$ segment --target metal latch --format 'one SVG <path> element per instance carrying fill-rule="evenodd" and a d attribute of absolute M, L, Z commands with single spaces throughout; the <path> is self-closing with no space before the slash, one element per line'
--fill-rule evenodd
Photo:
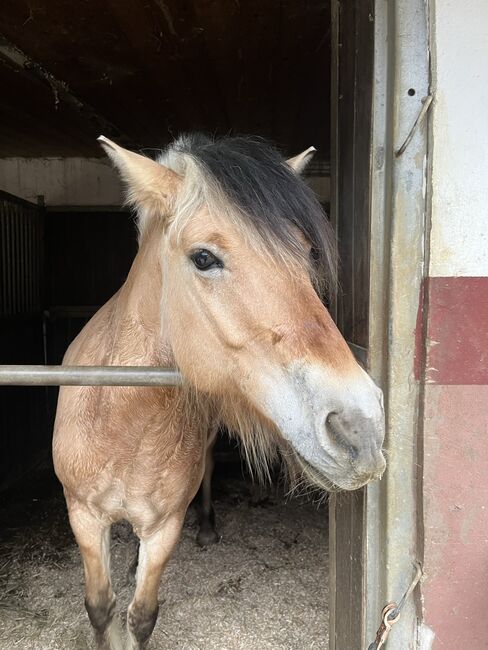
<path fill-rule="evenodd" d="M 410 585 L 397 606 L 395 602 L 388 603 L 383 609 L 381 615 L 381 623 L 377 631 L 375 640 L 369 645 L 368 650 L 379 650 L 384 647 L 386 643 L 391 630 L 394 624 L 399 620 L 402 610 L 407 599 L 411 594 L 420 580 L 423 574 L 421 565 L 418 561 L 415 565 L 416 573 Z"/>

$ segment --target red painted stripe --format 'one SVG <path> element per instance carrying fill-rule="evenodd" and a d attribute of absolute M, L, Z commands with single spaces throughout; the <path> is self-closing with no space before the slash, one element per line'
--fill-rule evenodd
<path fill-rule="evenodd" d="M 436 633 L 435 650 L 486 650 L 488 646 L 488 618 L 485 613 L 488 600 L 488 517 L 486 482 L 488 474 L 488 455 L 486 451 L 486 432 L 488 428 L 488 386 L 454 386 L 426 385 L 425 396 L 423 488 L 424 510 L 425 572 L 428 577 L 422 587 L 426 622 Z"/>
<path fill-rule="evenodd" d="M 426 282 L 426 302 L 421 295 L 421 309 L 428 308 L 425 376 L 428 383 L 448 385 L 473 385 L 488 384 L 488 277 L 431 277 Z M 418 328 L 422 321 L 419 317 Z"/>

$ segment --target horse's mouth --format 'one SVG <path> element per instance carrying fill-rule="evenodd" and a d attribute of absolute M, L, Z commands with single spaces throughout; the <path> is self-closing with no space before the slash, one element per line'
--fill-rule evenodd
<path fill-rule="evenodd" d="M 373 474 L 362 480 L 356 482 L 352 481 L 346 481 L 341 485 L 337 484 L 321 472 L 295 450 L 295 456 L 298 464 L 302 472 L 302 477 L 311 485 L 319 489 L 332 493 L 343 491 L 353 491 L 362 487 L 371 481 L 381 478 L 380 476 Z"/>
<path fill-rule="evenodd" d="M 302 473 L 304 479 L 313 486 L 328 492 L 337 492 L 341 490 L 341 487 L 337 485 L 317 469 L 308 461 L 295 450 L 295 456 Z"/>

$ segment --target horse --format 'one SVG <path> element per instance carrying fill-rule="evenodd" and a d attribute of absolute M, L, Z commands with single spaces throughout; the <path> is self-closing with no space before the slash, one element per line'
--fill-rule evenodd
<path fill-rule="evenodd" d="M 161 575 L 179 538 L 187 509 L 199 488 L 216 431 L 221 424 L 238 436 L 250 465 L 258 475 L 266 476 L 274 459 L 281 458 L 292 480 L 305 482 L 322 490 L 354 490 L 384 474 L 384 414 L 381 391 L 355 359 L 320 297 L 333 286 L 336 264 L 334 235 L 318 200 L 299 175 L 314 152 L 313 147 L 287 161 L 274 147 L 261 139 L 248 137 L 213 138 L 192 134 L 180 137 L 155 159 L 125 149 L 101 135 L 99 141 L 124 180 L 128 201 L 137 215 L 139 249 L 124 284 L 87 324 L 67 350 L 63 363 L 71 365 L 171 366 L 180 370 L 184 382 L 179 387 L 61 387 L 59 395 L 53 439 L 54 468 L 63 487 L 71 526 L 83 559 L 86 608 L 98 649 L 114 650 L 124 647 L 122 632 L 118 629 L 109 567 L 111 523 L 127 519 L 139 539 L 138 563 L 134 593 L 127 614 L 126 648 L 146 648 L 158 615 L 158 591 Z"/>

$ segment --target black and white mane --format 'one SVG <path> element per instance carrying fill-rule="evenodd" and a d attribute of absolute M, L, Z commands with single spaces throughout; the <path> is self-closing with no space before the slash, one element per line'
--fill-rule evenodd
<path fill-rule="evenodd" d="M 294 256 L 303 256 L 304 252 L 292 228 L 297 227 L 311 244 L 311 272 L 318 286 L 322 288 L 324 283 L 329 288 L 334 285 L 336 274 L 336 252 L 335 237 L 326 215 L 314 193 L 299 176 L 288 165 L 276 148 L 261 138 L 249 137 L 229 137 L 214 139 L 199 133 L 181 136 L 159 155 L 158 160 L 186 178 L 186 184 L 176 211 L 194 212 L 196 202 L 206 202 L 210 209 L 214 206 L 218 209 L 225 208 L 259 233 L 267 245 L 281 246 L 284 251 Z"/>

